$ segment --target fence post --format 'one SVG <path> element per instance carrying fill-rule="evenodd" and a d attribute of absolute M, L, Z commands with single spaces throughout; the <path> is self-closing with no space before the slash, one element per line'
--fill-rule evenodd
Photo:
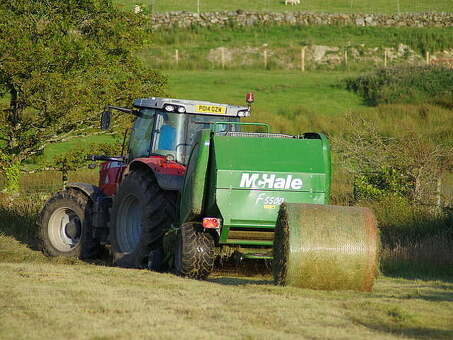
<path fill-rule="evenodd" d="M 384 67 L 387 67 L 388 63 L 388 52 L 386 47 L 384 50 Z"/>
<path fill-rule="evenodd" d="M 436 205 L 439 213 L 443 212 L 442 211 L 442 177 L 440 174 L 437 180 L 436 200 Z"/>
<path fill-rule="evenodd" d="M 301 63 L 300 67 L 302 72 L 305 72 L 305 51 L 306 47 L 305 46 L 301 48 Z"/>
<path fill-rule="evenodd" d="M 175 60 L 177 67 L 179 64 L 179 51 L 177 48 L 175 51 Z"/>
<path fill-rule="evenodd" d="M 225 67 L 225 48 L 223 47 L 221 47 L 221 64 L 223 70 Z"/>
<path fill-rule="evenodd" d="M 265 49 L 264 52 L 264 63 L 265 69 L 267 69 L 268 61 L 267 49 Z"/>
<path fill-rule="evenodd" d="M 426 59 L 426 64 L 429 65 L 430 65 L 431 61 L 430 56 L 430 52 L 428 51 L 426 51 L 426 57 L 425 55 Z"/>
<path fill-rule="evenodd" d="M 344 51 L 344 62 L 346 67 L 348 67 L 348 52 L 347 47 Z"/>

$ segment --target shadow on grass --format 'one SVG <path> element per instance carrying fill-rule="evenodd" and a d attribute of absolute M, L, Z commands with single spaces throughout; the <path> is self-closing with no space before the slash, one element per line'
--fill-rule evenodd
<path fill-rule="evenodd" d="M 229 286 L 252 285 L 272 285 L 273 283 L 272 278 L 271 265 L 269 261 L 244 259 L 244 261 L 236 262 L 233 257 L 216 264 L 213 275 L 207 281 L 219 284 Z"/>
<path fill-rule="evenodd" d="M 217 278 L 208 278 L 207 281 L 210 282 L 219 284 L 227 286 L 232 286 L 251 285 L 273 285 L 273 281 L 271 280 L 257 280 L 244 278 L 236 277 L 221 277 Z"/>
<path fill-rule="evenodd" d="M 383 271 L 386 276 L 394 278 L 400 278 L 410 280 L 433 281 L 440 281 L 449 283 L 453 283 L 453 265 L 438 265 L 431 263 L 422 264 L 414 261 L 408 261 L 403 264 L 397 264 L 399 265 L 392 264 L 392 266 L 388 265 Z"/>
<path fill-rule="evenodd" d="M 429 286 L 417 285 L 417 288 L 421 289 L 421 291 L 417 291 L 409 292 L 400 296 L 391 295 L 391 299 L 404 300 L 423 300 L 433 302 L 453 302 L 453 286 L 439 286 L 438 288 L 439 290 L 426 290 L 427 287 L 432 288 L 432 285 Z M 368 298 L 372 299 L 388 299 L 390 295 L 382 294 L 374 294 Z M 443 289 L 445 291 L 438 291 Z"/>
<path fill-rule="evenodd" d="M 377 206 L 378 214 L 385 217 L 380 225 L 382 250 L 381 257 L 381 270 L 386 276 L 414 280 L 453 282 L 453 214 L 446 209 L 442 214 L 436 214 L 418 207 L 399 207 L 403 212 L 400 217 L 396 211 L 386 216 L 384 211 L 379 214 L 379 210 L 385 209 L 389 212 L 388 204 Z"/>
<path fill-rule="evenodd" d="M 37 229 L 36 221 L 41 204 L 41 200 L 26 199 L 7 196 L 0 196 L 0 233 L 6 236 L 12 237 L 21 243 L 26 245 L 33 250 L 38 250 Z"/>
<path fill-rule="evenodd" d="M 384 325 L 380 325 L 371 323 L 361 322 L 357 322 L 360 324 L 368 328 L 382 333 L 384 332 L 396 335 L 410 338 L 423 339 L 453 339 L 453 331 L 447 330 L 441 330 L 432 328 L 422 327 L 408 327 L 408 328 L 396 326 L 395 327 Z"/>

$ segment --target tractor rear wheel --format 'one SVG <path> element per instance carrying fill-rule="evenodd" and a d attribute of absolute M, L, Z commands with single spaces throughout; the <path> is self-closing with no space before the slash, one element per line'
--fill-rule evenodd
<path fill-rule="evenodd" d="M 138 169 L 130 172 L 122 182 L 113 200 L 110 224 L 110 231 L 114 264 L 122 267 L 133 268 L 144 268 L 148 266 L 148 258 L 161 249 L 163 235 L 175 221 L 176 211 L 175 203 L 176 199 L 175 192 L 162 190 L 150 172 L 146 170 Z M 161 265 L 153 258 L 154 263 L 150 268 L 157 271 Z"/>
<path fill-rule="evenodd" d="M 74 189 L 68 189 L 55 193 L 46 203 L 40 214 L 38 225 L 38 237 L 41 250 L 48 256 L 72 256 L 84 259 L 92 258 L 97 256 L 100 249 L 100 242 L 93 237 L 91 220 L 92 210 L 92 201 L 83 193 Z"/>
<path fill-rule="evenodd" d="M 175 251 L 175 267 L 178 275 L 195 279 L 206 279 L 213 269 L 215 256 L 214 249 L 215 246 L 212 234 L 204 230 L 199 224 L 191 223 L 187 223 L 182 225 L 178 233 Z"/>

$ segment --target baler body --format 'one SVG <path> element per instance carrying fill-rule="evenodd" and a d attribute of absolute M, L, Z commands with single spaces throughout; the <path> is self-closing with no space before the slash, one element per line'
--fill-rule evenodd
<path fill-rule="evenodd" d="M 330 195 L 331 175 L 330 147 L 327 138 L 321 134 L 307 134 L 303 136 L 294 136 L 266 133 L 244 133 L 238 132 L 220 133 L 204 129 L 197 137 L 187 170 L 185 183 L 182 192 L 180 206 L 181 223 L 207 216 L 220 218 L 222 222 L 219 232 L 218 245 L 258 246 L 272 247 L 274 230 L 279 208 L 282 203 L 299 203 L 328 204 Z"/>

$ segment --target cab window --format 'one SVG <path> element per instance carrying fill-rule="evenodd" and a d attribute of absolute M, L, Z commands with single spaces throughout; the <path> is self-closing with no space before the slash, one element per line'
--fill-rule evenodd
<path fill-rule="evenodd" d="M 141 111 L 141 116 L 137 117 L 133 125 L 129 141 L 129 159 L 132 159 L 149 156 L 151 149 L 151 139 L 154 121 L 155 110 L 149 109 Z"/>

